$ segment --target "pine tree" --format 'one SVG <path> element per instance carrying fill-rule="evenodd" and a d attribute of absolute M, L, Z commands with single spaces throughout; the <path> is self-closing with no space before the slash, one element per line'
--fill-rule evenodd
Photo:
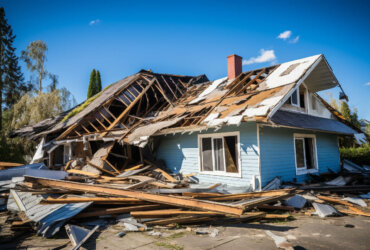
<path fill-rule="evenodd" d="M 351 122 L 351 112 L 348 104 L 346 103 L 348 102 L 343 101 L 341 102 L 340 111 L 341 113 L 348 122 Z"/>
<path fill-rule="evenodd" d="M 9 109 L 15 103 L 19 100 L 23 92 L 29 91 L 33 87 L 29 84 L 25 84 L 23 76 L 21 72 L 20 66 L 18 64 L 18 58 L 15 54 L 15 49 L 13 46 L 13 44 L 15 37 L 13 34 L 11 26 L 7 23 L 7 19 L 5 17 L 5 11 L 3 7 L 0 7 L 0 131 L 2 131 L 2 125 L 3 109 Z"/>
<path fill-rule="evenodd" d="M 93 96 L 97 93 L 96 88 L 96 73 L 95 69 L 93 69 L 90 75 L 90 79 L 88 89 L 87 95 L 87 99 L 88 99 Z"/>
<path fill-rule="evenodd" d="M 98 94 L 102 89 L 102 86 L 100 73 L 98 69 L 96 72 L 96 88 Z"/>

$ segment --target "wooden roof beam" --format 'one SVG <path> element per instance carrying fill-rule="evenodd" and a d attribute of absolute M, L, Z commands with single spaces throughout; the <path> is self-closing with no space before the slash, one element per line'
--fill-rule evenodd
<path fill-rule="evenodd" d="M 128 107 L 113 121 L 107 129 L 110 130 L 116 126 L 122 118 L 124 118 L 134 106 L 139 100 L 139 99 L 143 97 L 143 96 L 154 83 L 155 83 L 156 79 L 153 79 L 144 89 Z M 101 137 L 105 136 L 107 133 L 106 131 L 99 136 Z"/>

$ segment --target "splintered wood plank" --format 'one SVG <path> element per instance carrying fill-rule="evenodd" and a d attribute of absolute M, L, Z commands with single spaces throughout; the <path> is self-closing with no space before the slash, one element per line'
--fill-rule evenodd
<path fill-rule="evenodd" d="M 87 133 L 91 133 L 90 132 L 82 123 L 81 126 Z"/>
<path fill-rule="evenodd" d="M 355 207 L 351 206 L 347 207 L 354 212 L 355 212 L 359 215 L 361 215 L 365 216 L 370 217 L 370 213 L 366 212 L 363 211 Z"/>
<path fill-rule="evenodd" d="M 287 219 L 292 215 L 288 214 L 266 214 L 265 213 L 264 218 L 269 219 Z"/>
<path fill-rule="evenodd" d="M 177 97 L 176 94 L 174 92 L 167 82 L 163 76 L 164 75 L 161 76 L 166 85 L 174 97 L 176 101 Z"/>
<path fill-rule="evenodd" d="M 107 113 L 111 115 L 115 120 L 116 118 L 109 110 L 109 109 L 104 106 L 103 107 L 106 111 Z"/>
<path fill-rule="evenodd" d="M 251 200 L 247 200 L 243 202 L 240 202 L 237 206 L 244 209 L 244 211 L 250 209 L 251 209 L 259 205 L 260 205 L 273 202 L 280 200 L 285 199 L 294 195 L 295 194 L 287 194 L 283 195 L 279 195 L 268 197 L 263 197 Z"/>
<path fill-rule="evenodd" d="M 89 121 L 90 126 L 92 126 L 95 130 L 96 132 L 100 132 L 98 128 L 94 125 L 93 124 L 93 123 Z"/>
<path fill-rule="evenodd" d="M 112 172 L 103 168 L 103 167 L 98 166 L 89 161 L 87 161 L 88 164 L 93 167 L 106 173 L 111 174 L 109 175 L 115 176 L 118 174 L 113 172 Z"/>
<path fill-rule="evenodd" d="M 69 160 L 66 164 L 64 168 L 64 172 L 65 171 L 69 168 L 71 164 L 74 160 Z"/>
<path fill-rule="evenodd" d="M 187 192 L 183 192 L 182 194 L 183 196 L 187 196 L 195 198 L 213 198 L 222 196 L 225 194 L 215 193 L 204 193 L 206 192 L 199 193 Z"/>
<path fill-rule="evenodd" d="M 335 203 L 343 205 L 350 206 L 350 207 L 354 205 L 355 204 L 350 203 L 346 201 L 345 201 L 335 198 L 323 196 L 316 196 L 317 198 L 328 202 Z"/>
<path fill-rule="evenodd" d="M 72 131 L 77 134 L 79 136 L 81 136 L 81 134 L 76 130 Z"/>
<path fill-rule="evenodd" d="M 182 95 L 183 95 L 183 91 L 178 87 L 176 83 L 171 76 L 170 79 L 176 88 L 180 93 Z"/>
<path fill-rule="evenodd" d="M 249 198 L 268 197 L 279 195 L 285 195 L 294 190 L 292 189 L 283 189 L 281 190 L 274 190 L 268 191 L 256 192 L 237 194 L 229 194 L 218 197 L 209 198 L 211 199 L 209 200 L 218 201 L 222 201 L 233 200 Z"/>
<path fill-rule="evenodd" d="M 63 139 L 79 125 L 76 123 L 72 125 L 62 133 L 62 134 L 58 136 L 56 140 L 59 141 L 57 140 L 61 140 Z"/>
<path fill-rule="evenodd" d="M 267 70 L 265 69 L 262 70 L 257 74 L 255 78 L 254 78 L 246 84 L 238 91 L 237 91 L 236 95 L 237 95 L 243 91 L 257 80 L 261 75 L 262 74 Z"/>
<path fill-rule="evenodd" d="M 127 169 L 124 169 L 123 172 L 126 172 L 131 170 L 135 170 L 140 168 L 144 165 L 143 164 L 139 164 L 137 165 Z"/>
<path fill-rule="evenodd" d="M 360 215 L 368 217 L 370 217 L 370 213 L 364 212 L 359 209 L 358 209 L 354 207 L 347 207 L 351 210 L 346 209 L 348 210 L 343 209 L 339 209 L 337 210 L 341 213 L 355 215 Z"/>
<path fill-rule="evenodd" d="M 138 218 L 159 218 L 176 216 L 181 215 L 203 215 L 211 216 L 221 215 L 223 214 L 219 213 L 204 211 L 185 211 L 178 209 L 165 209 L 163 210 L 141 211 L 133 211 L 129 214 L 133 217 Z"/>
<path fill-rule="evenodd" d="M 79 174 L 79 175 L 83 175 L 95 178 L 99 178 L 100 176 L 99 174 L 87 172 L 85 171 L 73 169 L 67 170 L 68 173 Z"/>
<path fill-rule="evenodd" d="M 147 193 L 137 191 L 117 189 L 115 188 L 102 187 L 98 185 L 92 185 L 74 182 L 48 179 L 25 176 L 25 180 L 28 181 L 40 184 L 44 186 L 55 188 L 63 188 L 68 190 L 77 191 L 81 191 L 91 193 L 97 193 L 101 194 L 122 196 L 126 197 L 135 198 L 146 201 L 163 204 L 170 205 L 178 207 L 182 207 L 201 210 L 218 212 L 228 214 L 241 215 L 244 211 L 244 209 L 240 207 L 214 202 L 199 200 L 188 198 Z"/>
<path fill-rule="evenodd" d="M 160 204 L 154 204 L 152 205 L 143 205 L 124 207 L 112 208 L 102 209 L 96 210 L 98 211 L 84 212 L 80 213 L 76 216 L 73 218 L 80 218 L 95 217 L 104 215 L 121 214 L 128 213 L 132 211 L 139 211 L 157 209 L 168 207 Z"/>
<path fill-rule="evenodd" d="M 159 91 L 167 102 L 173 107 L 174 107 L 174 105 L 172 101 L 168 98 L 163 89 L 161 85 L 159 84 L 155 84 L 155 86 Z"/>
<path fill-rule="evenodd" d="M 145 222 L 145 224 L 150 226 L 153 225 L 161 225 L 178 224 L 191 224 L 197 222 L 203 222 L 207 221 L 214 220 L 214 217 L 203 216 L 201 217 L 192 215 L 190 216 L 183 216 L 171 218 L 168 218 L 164 219 Z"/>
<path fill-rule="evenodd" d="M 46 199 L 41 201 L 40 203 L 43 204 L 56 204 L 75 203 L 92 202 L 101 204 L 102 203 L 107 204 L 112 203 L 129 204 L 138 202 L 142 202 L 143 201 L 137 199 L 131 198 L 119 198 L 113 197 L 115 198 L 109 197 L 77 197 L 57 198 L 47 197 Z"/>
<path fill-rule="evenodd" d="M 6 162 L 0 162 L 0 169 L 10 168 L 13 167 L 25 165 L 20 163 Z"/>
<path fill-rule="evenodd" d="M 117 99 L 118 100 L 126 107 L 129 105 L 125 103 L 120 97 L 121 96 L 117 96 L 116 100 Z"/>
<path fill-rule="evenodd" d="M 154 169 L 155 172 L 157 172 L 161 173 L 163 177 L 165 177 L 168 181 L 173 182 L 177 182 L 177 180 L 173 177 L 163 170 L 159 168 Z"/>
<path fill-rule="evenodd" d="M 111 123 L 111 121 L 100 111 L 98 111 L 102 118 L 108 122 L 110 125 Z"/>
<path fill-rule="evenodd" d="M 122 118 L 124 118 L 128 113 L 134 106 L 139 100 L 154 83 L 155 83 L 156 79 L 155 77 L 145 88 L 135 99 L 118 117 L 113 121 L 107 129 L 108 130 L 110 130 L 116 126 Z M 107 133 L 108 132 L 103 132 L 100 136 L 101 138 L 105 136 Z"/>
<path fill-rule="evenodd" d="M 228 92 L 228 94 L 232 93 L 233 92 L 239 87 L 247 81 L 254 73 L 254 71 L 252 71 L 244 77 L 243 78 L 242 80 L 236 81 L 236 85 L 235 83 Z"/>
<path fill-rule="evenodd" d="M 100 120 L 96 118 L 96 122 L 97 120 L 99 124 L 105 129 L 107 129 L 107 128 Z"/>
<path fill-rule="evenodd" d="M 103 159 L 103 161 L 109 165 L 113 170 L 119 174 L 120 173 L 107 159 Z"/>

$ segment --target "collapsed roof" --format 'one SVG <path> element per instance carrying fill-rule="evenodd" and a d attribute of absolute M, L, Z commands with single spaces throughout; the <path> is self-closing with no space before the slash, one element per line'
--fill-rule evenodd
<path fill-rule="evenodd" d="M 33 138 L 53 133 L 58 135 L 57 140 L 73 140 L 85 138 L 92 140 L 116 140 L 142 147 L 146 144 L 148 138 L 153 135 L 187 131 L 225 125 L 238 125 L 242 122 L 253 121 L 276 124 L 277 119 L 273 122 L 272 117 L 291 94 L 304 81 L 308 88 L 317 91 L 328 89 L 338 85 L 340 86 L 323 55 L 317 55 L 281 64 L 244 72 L 234 79 L 223 78 L 210 82 L 205 75 L 195 77 L 164 74 L 158 74 L 144 70 L 123 79 L 109 86 L 80 107 L 66 115 L 63 120 L 59 119 L 57 124 L 42 131 L 33 133 Z M 325 130 L 331 132 L 349 134 L 357 132 L 341 123 L 340 128 Z M 17 130 L 12 135 L 22 135 L 21 130 Z M 329 110 L 336 116 L 335 111 Z M 278 115 L 281 119 L 281 111 Z"/>

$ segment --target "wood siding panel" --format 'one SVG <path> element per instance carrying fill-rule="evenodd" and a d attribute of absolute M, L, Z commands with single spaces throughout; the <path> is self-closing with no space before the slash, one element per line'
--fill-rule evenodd
<path fill-rule="evenodd" d="M 294 133 L 307 134 L 315 134 L 316 136 L 317 152 L 319 173 L 327 173 L 329 168 L 337 173 L 340 169 L 339 150 L 337 144 L 337 135 L 324 133 L 315 132 L 304 130 L 298 130 L 283 128 L 261 127 L 260 130 L 261 158 L 261 173 L 262 177 L 261 181 L 263 186 L 277 176 L 281 177 L 282 181 L 293 181 L 295 177 L 299 183 L 308 179 L 309 175 L 296 175 L 294 148 Z"/>
<path fill-rule="evenodd" d="M 155 139 L 159 141 L 159 146 L 157 152 L 157 159 L 161 159 L 165 161 L 167 167 L 176 173 L 181 172 L 185 174 L 192 173 L 198 173 L 196 176 L 202 183 L 222 183 L 230 186 L 249 187 L 254 175 L 259 175 L 257 137 L 257 132 L 256 123 L 245 123 L 238 126 L 226 126 L 215 132 L 214 129 L 208 129 L 207 131 L 195 132 L 189 135 L 188 133 L 181 135 L 182 134 L 160 136 Z M 207 134 L 229 132 L 233 132 L 238 130 L 240 133 L 240 143 L 241 163 L 242 173 L 241 177 L 228 176 L 224 176 L 199 173 L 199 156 L 198 141 L 198 134 Z"/>

